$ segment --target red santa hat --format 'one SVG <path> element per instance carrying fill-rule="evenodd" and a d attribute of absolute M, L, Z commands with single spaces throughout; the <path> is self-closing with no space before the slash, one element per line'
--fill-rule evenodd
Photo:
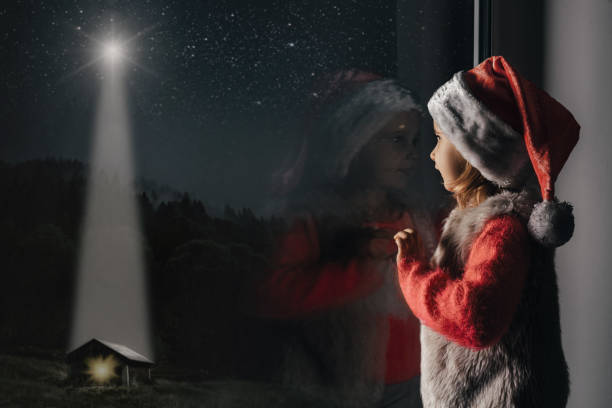
<path fill-rule="evenodd" d="M 578 139 L 580 127 L 570 112 L 556 100 L 524 78 L 501 56 L 492 56 L 471 70 L 458 72 L 435 92 L 428 103 L 428 109 L 437 125 L 468 162 L 481 172 L 484 177 L 503 188 L 522 188 L 531 174 L 536 174 L 543 201 L 535 205 L 528 223 L 529 232 L 542 244 L 551 247 L 560 246 L 569 240 L 573 232 L 574 224 L 571 205 L 566 202 L 559 203 L 554 196 L 554 182 Z"/>

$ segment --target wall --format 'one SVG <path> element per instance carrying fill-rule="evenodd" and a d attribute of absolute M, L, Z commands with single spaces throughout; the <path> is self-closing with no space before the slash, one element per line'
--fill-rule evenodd
<path fill-rule="evenodd" d="M 608 232 L 612 227 L 608 200 L 612 197 L 612 183 L 607 176 L 611 173 L 612 141 L 612 104 L 609 99 L 612 92 L 612 82 L 609 76 L 612 57 L 612 0 L 552 0 L 535 2 L 523 0 L 505 2 L 493 0 L 493 54 L 504 55 L 519 71 L 569 108 L 582 127 L 580 140 L 557 181 L 557 196 L 574 204 L 576 227 L 575 235 L 569 243 L 558 249 L 556 261 L 559 280 L 563 343 L 570 370 L 571 388 L 569 407 L 612 407 L 612 356 L 608 353 L 612 342 L 611 300 L 608 294 L 612 288 L 612 277 L 609 269 L 612 262 L 612 241 Z"/>
<path fill-rule="evenodd" d="M 573 203 L 576 226 L 574 238 L 558 250 L 557 261 L 560 288 L 563 341 L 572 381 L 569 407 L 612 407 L 612 355 L 609 351 L 612 346 L 612 299 L 610 295 L 612 288 L 612 240 L 609 235 L 612 228 L 611 208 L 612 184 L 610 179 L 612 156 L 612 81 L 610 77 L 612 62 L 612 0 L 548 0 L 545 12 L 547 27 L 545 42 L 544 75 L 545 89 L 568 107 L 582 127 L 581 138 L 557 183 L 557 196 Z"/>

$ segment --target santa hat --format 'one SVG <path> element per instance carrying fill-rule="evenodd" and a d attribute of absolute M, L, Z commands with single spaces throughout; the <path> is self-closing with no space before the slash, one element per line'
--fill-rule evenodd
<path fill-rule="evenodd" d="M 554 182 L 578 139 L 580 127 L 568 110 L 549 95 L 524 78 L 501 56 L 492 56 L 471 70 L 458 72 L 435 92 L 428 103 L 429 112 L 440 129 L 467 161 L 487 179 L 503 188 L 522 188 L 530 175 L 535 172 L 543 201 L 535 205 L 529 219 L 528 228 L 532 236 L 545 246 L 554 247 L 562 245 L 570 239 L 573 233 L 574 223 L 571 204 L 564 202 L 558 202 L 554 195 Z"/>

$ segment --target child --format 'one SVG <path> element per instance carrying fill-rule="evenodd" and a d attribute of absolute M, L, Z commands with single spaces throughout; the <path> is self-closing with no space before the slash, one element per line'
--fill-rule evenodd
<path fill-rule="evenodd" d="M 398 232 L 395 237 L 398 248 L 397 263 L 401 289 L 409 306 L 421 322 L 421 394 L 424 407 L 562 407 L 566 405 L 569 390 L 568 371 L 561 344 L 557 283 L 554 267 L 554 248 L 568 241 L 574 230 L 570 204 L 557 202 L 554 196 L 553 183 L 578 139 L 579 126 L 570 113 L 558 102 L 518 74 L 503 57 L 494 56 L 469 71 L 458 73 L 436 91 L 428 103 L 438 141 L 430 156 L 442 176 L 445 188 L 453 192 L 458 204 L 445 221 L 441 238 L 428 266 L 420 252 L 420 238 L 411 228 Z"/>

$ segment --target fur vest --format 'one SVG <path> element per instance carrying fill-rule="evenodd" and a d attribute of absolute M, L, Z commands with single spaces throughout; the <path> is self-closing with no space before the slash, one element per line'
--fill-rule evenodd
<path fill-rule="evenodd" d="M 462 347 L 424 325 L 421 326 L 421 395 L 425 407 L 445 408 L 478 407 L 565 407 L 569 392 L 568 371 L 562 348 L 559 316 L 558 291 L 554 266 L 554 249 L 545 248 L 530 238 L 531 252 L 529 268 L 519 304 L 509 329 L 498 343 L 480 350 Z M 526 223 L 536 199 L 533 193 L 504 191 L 491 197 L 477 207 L 453 210 L 445 221 L 440 241 L 431 260 L 432 266 L 445 266 L 454 271 L 462 271 L 472 244 L 488 219 L 505 214 L 513 214 Z"/>

